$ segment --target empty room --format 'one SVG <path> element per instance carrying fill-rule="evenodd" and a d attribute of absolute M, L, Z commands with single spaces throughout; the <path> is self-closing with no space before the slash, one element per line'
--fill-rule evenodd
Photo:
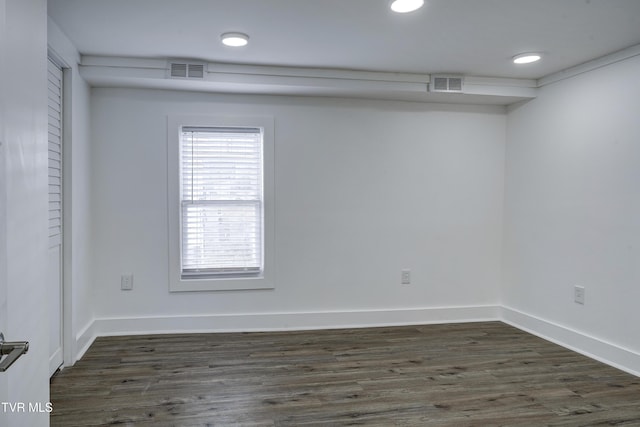
<path fill-rule="evenodd" d="M 640 425 L 640 78 L 640 0 L 0 0 L 0 426 L 301 426 L 305 425 L 436 426 L 543 426 Z"/>

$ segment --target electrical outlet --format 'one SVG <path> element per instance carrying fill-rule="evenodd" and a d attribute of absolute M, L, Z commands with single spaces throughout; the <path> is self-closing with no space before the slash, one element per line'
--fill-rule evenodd
<path fill-rule="evenodd" d="M 407 285 L 411 283 L 411 270 L 407 269 L 403 269 L 401 272 L 401 284 L 403 284 Z"/>
<path fill-rule="evenodd" d="M 122 274 L 121 277 L 121 290 L 132 290 L 133 288 L 133 274 Z"/>
<path fill-rule="evenodd" d="M 574 299 L 575 303 L 579 304 L 584 305 L 585 301 L 585 288 L 581 286 L 575 286 L 574 289 Z"/>

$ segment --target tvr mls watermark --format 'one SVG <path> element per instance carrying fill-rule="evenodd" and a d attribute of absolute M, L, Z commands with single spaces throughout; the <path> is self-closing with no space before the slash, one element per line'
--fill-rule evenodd
<path fill-rule="evenodd" d="M 0 402 L 0 406 L 3 412 L 8 413 L 51 413 L 53 410 L 53 406 L 51 402 Z"/>

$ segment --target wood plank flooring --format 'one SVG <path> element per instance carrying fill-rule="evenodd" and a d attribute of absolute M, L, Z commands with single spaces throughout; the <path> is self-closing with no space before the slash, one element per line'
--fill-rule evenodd
<path fill-rule="evenodd" d="M 640 426 L 640 379 L 498 322 L 294 332 L 161 335 L 99 338 L 76 365 L 55 375 L 51 380 L 52 426 L 83 426 L 110 425 L 139 426 L 328 426 L 355 425 L 380 426 Z"/>

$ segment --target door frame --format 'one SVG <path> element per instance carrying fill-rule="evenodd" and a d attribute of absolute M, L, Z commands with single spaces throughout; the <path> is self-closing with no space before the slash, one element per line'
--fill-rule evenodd
<path fill-rule="evenodd" d="M 63 360 L 60 370 L 73 365 L 74 343 L 72 331 L 72 309 L 71 262 L 70 239 L 71 221 L 69 209 L 71 205 L 70 190 L 71 175 L 69 165 L 71 164 L 70 141 L 69 137 L 71 126 L 71 101 L 72 97 L 71 82 L 71 68 L 62 57 L 49 47 L 48 52 L 48 58 L 62 70 L 62 190 L 62 252 L 61 273 L 62 277 L 61 290 L 62 305 L 61 309 L 62 353 Z"/>

